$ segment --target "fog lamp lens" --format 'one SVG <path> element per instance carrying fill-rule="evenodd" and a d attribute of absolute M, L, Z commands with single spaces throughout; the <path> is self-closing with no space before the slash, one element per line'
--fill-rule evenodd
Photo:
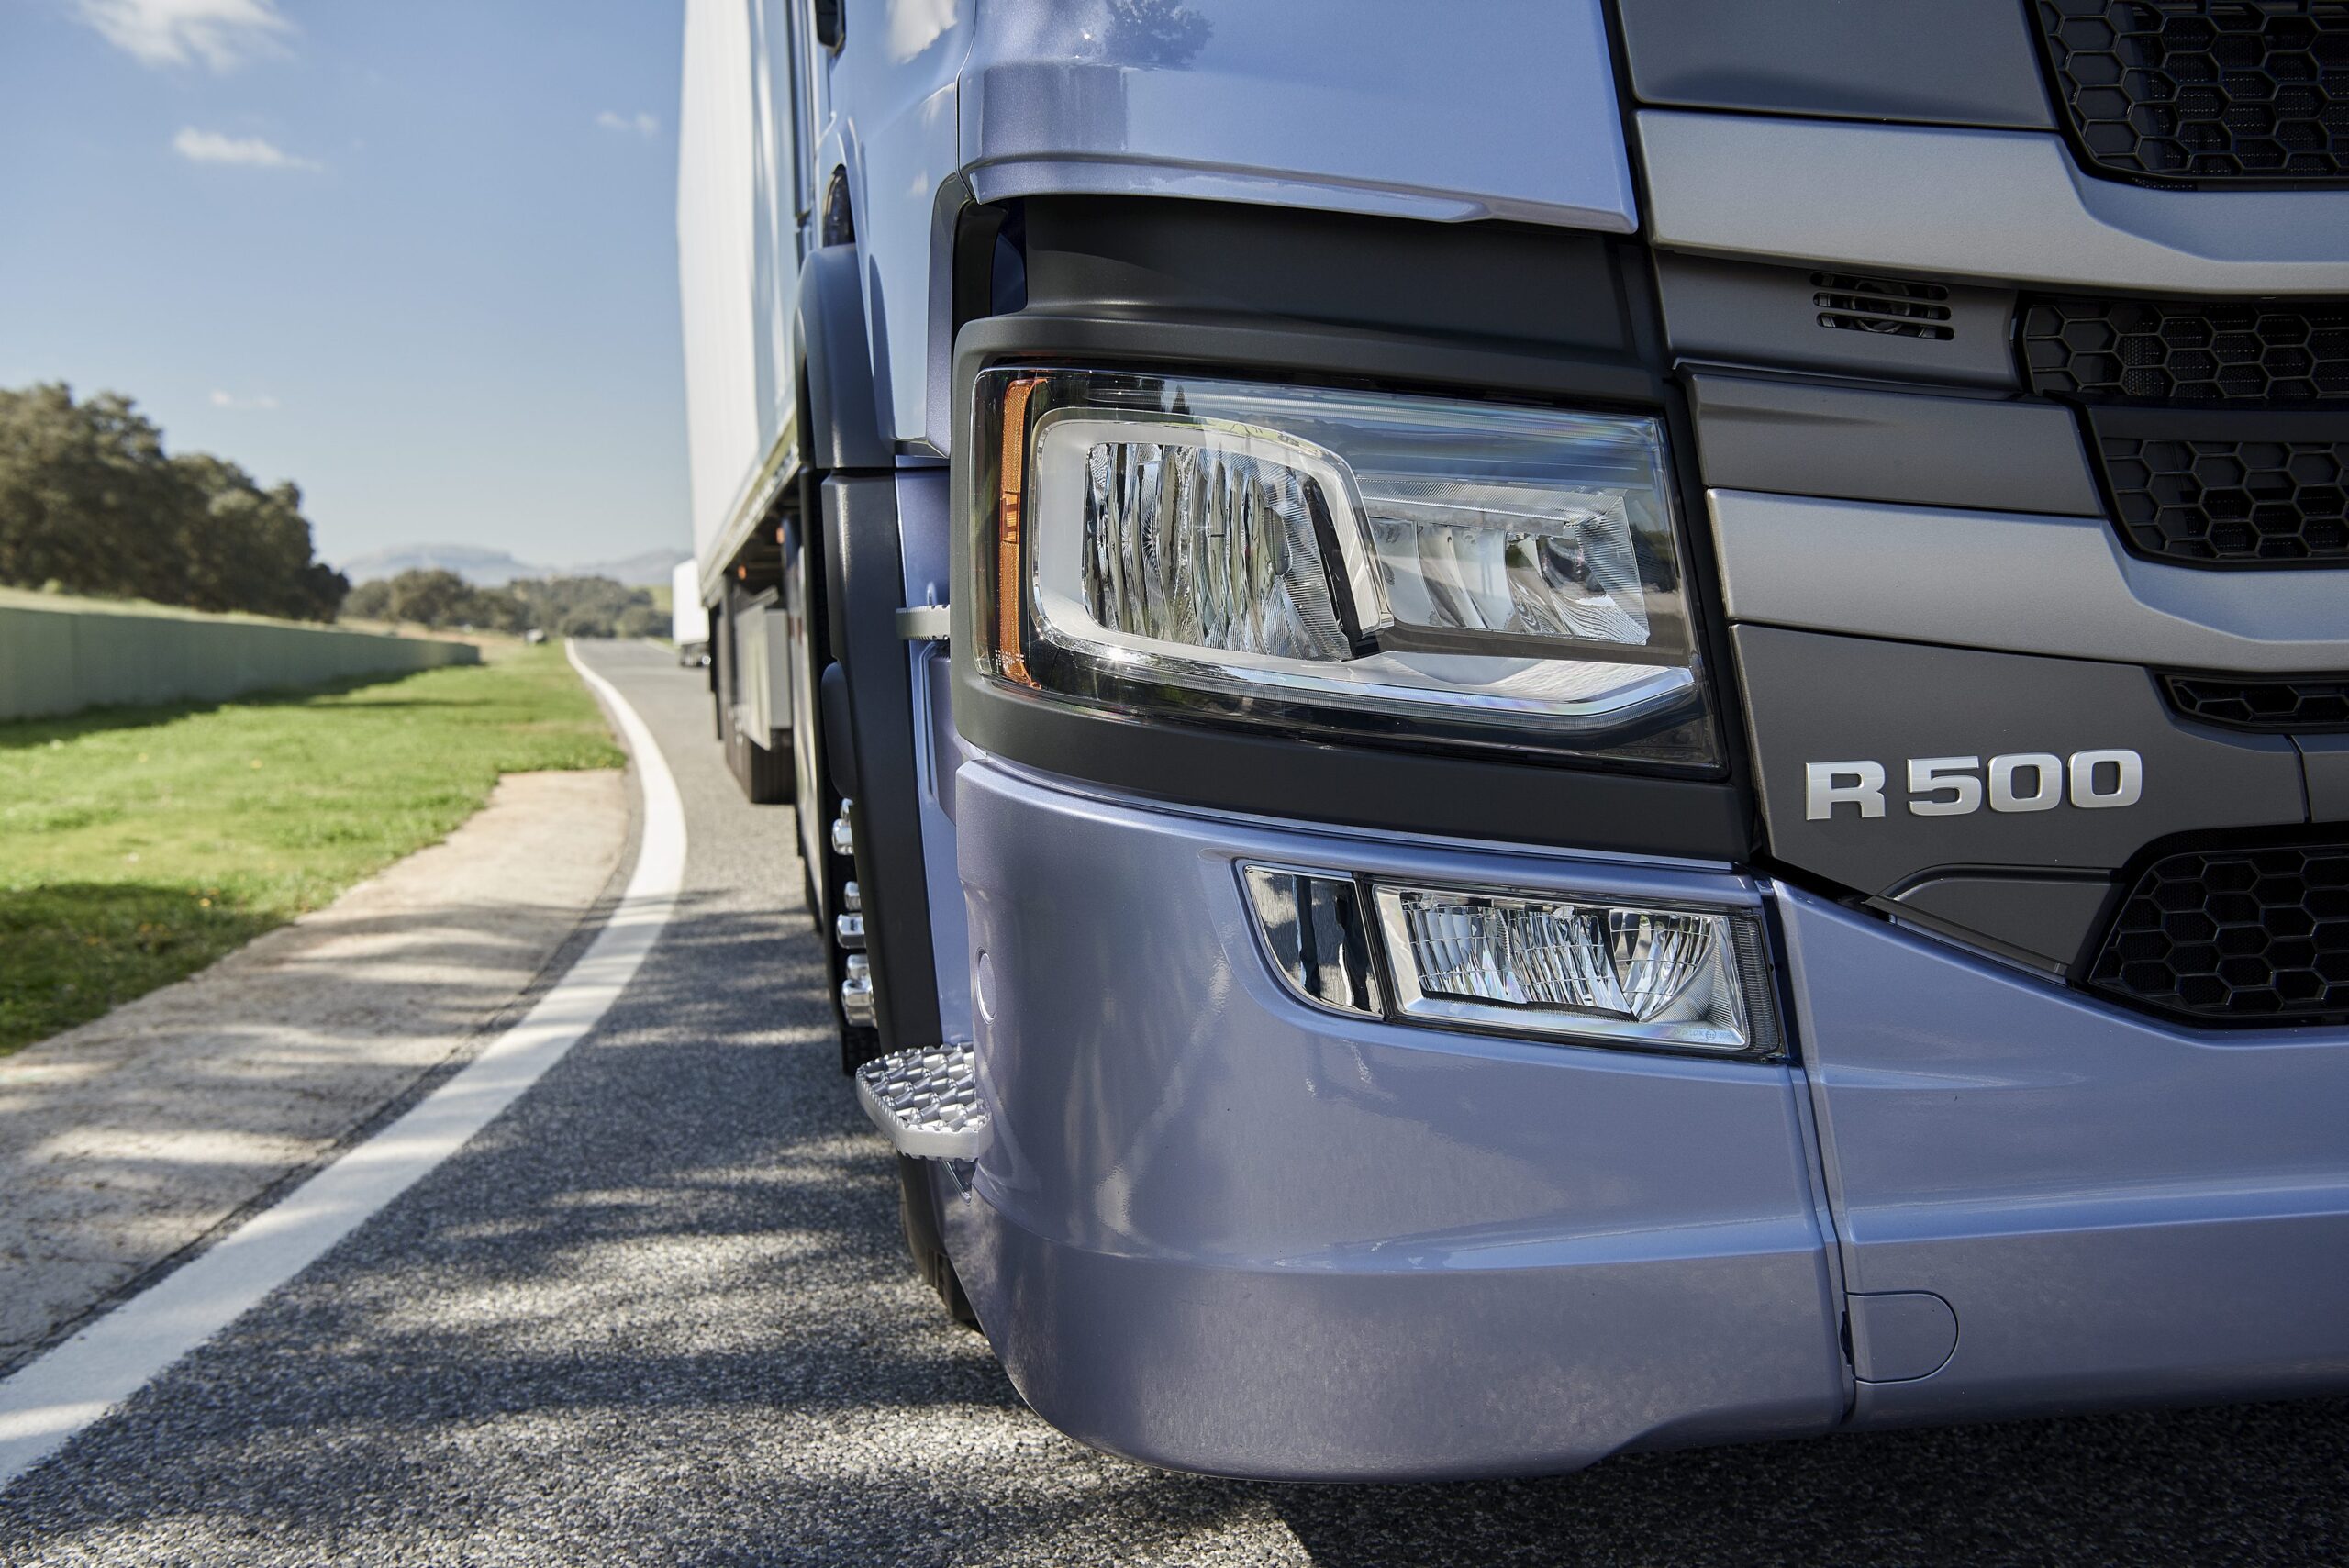
<path fill-rule="evenodd" d="M 1749 917 L 1727 913 L 1502 895 L 1464 891 L 1381 884 L 1375 893 L 1401 1014 L 1412 1018 L 1622 1042 L 1738 1052 L 1774 1051 L 1777 1040 L 1765 992 L 1760 938 Z"/>

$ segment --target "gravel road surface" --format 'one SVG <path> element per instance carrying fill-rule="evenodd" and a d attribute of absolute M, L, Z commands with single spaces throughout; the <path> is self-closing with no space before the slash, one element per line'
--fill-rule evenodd
<path fill-rule="evenodd" d="M 1029 1416 L 977 1338 L 951 1327 L 900 1258 L 892 1165 L 837 1074 L 817 943 L 798 900 L 787 809 L 746 806 L 723 770 L 698 677 L 640 644 L 590 651 L 652 726 L 682 788 L 692 847 L 681 914 L 603 1025 L 498 1121 L 326 1258 L 0 1496 L 0 1563 L 2336 1563 L 2349 1559 L 2349 1405 L 2335 1402 L 2032 1423 L 1621 1459 L 1561 1480 L 1434 1487 L 1280 1488 L 1166 1476 L 1090 1453 Z"/>

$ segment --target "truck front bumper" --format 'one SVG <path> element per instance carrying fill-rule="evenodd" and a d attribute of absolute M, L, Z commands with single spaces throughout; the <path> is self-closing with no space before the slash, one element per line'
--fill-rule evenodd
<path fill-rule="evenodd" d="M 970 909 L 979 1073 L 994 1131 L 974 1168 L 938 1174 L 948 1244 L 975 1311 L 1019 1390 L 1046 1419 L 1098 1447 L 1174 1468 L 1266 1478 L 1396 1478 L 1561 1472 L 1624 1448 L 1820 1432 L 1842 1418 L 1850 1393 L 1808 1111 L 1790 1067 L 1534 1043 L 1345 1018 L 1309 1007 L 1283 990 L 1262 959 L 1234 875 L 1237 860 L 1331 865 L 1434 880 L 1753 902 L 1756 890 L 1735 874 L 1470 846 L 1352 838 L 1107 801 L 979 762 L 960 771 L 960 862 Z"/>
<path fill-rule="evenodd" d="M 978 1084 L 993 1129 L 976 1162 L 934 1166 L 947 1245 L 979 1318 L 1019 1389 L 1046 1419 L 1094 1445 L 1169 1468 L 1275 1479 L 1401 1479 L 1564 1472 L 1622 1450 L 1801 1435 L 1832 1429 L 2287 1396 L 2349 1388 L 2349 1029 L 2197 1030 L 2148 1018 L 1783 885 L 1763 888 L 1731 871 L 1349 833 L 1138 804 L 979 762 L 960 771 L 960 862 L 970 916 Z M 1264 961 L 1233 868 L 1243 860 L 1528 890 L 1771 906 L 1794 1051 L 1789 1062 L 1727 1061 L 1544 1043 L 1363 1020 L 1314 1008 L 1284 989 Z"/>

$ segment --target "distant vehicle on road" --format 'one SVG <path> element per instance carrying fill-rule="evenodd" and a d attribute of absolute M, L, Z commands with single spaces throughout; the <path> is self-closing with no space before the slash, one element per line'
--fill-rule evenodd
<path fill-rule="evenodd" d="M 719 728 L 753 798 L 790 799 L 857 1092 L 900 1153 L 908 1246 L 1042 1416 L 1085 1440 L 1167 1467 L 1263 1477 L 1407 1478 L 1564 1471 L 1625 1449 L 2349 1386 L 2349 164 L 2340 8 L 2086 1 L 1862 7 L 1833 0 L 1498 0 L 1453 6 L 1322 0 L 689 0 L 679 209 L 697 559 Z"/>
<path fill-rule="evenodd" d="M 672 608 L 673 640 L 680 665 L 690 667 L 705 666 L 710 663 L 710 617 L 701 599 L 698 565 L 693 560 L 679 562 L 673 572 Z"/>

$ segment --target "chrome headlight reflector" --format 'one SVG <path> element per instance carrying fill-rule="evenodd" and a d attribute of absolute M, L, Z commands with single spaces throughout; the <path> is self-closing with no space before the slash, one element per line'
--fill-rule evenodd
<path fill-rule="evenodd" d="M 1719 756 L 1690 622 L 1662 429 L 1656 419 L 1401 395 L 1111 373 L 995 369 L 981 374 L 978 514 L 994 521 L 978 555 L 994 672 L 1005 679 L 1126 711 L 1272 723 L 1291 728 L 1546 749 L 1674 767 L 1711 768 Z"/>

